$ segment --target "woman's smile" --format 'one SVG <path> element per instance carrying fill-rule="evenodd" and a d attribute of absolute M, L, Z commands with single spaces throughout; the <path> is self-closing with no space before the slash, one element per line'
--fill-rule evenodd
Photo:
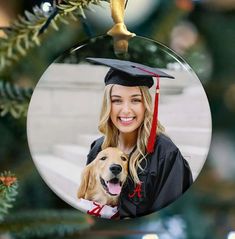
<path fill-rule="evenodd" d="M 111 92 L 111 110 L 110 117 L 112 121 L 112 122 L 119 131 L 121 133 L 135 133 L 143 122 L 144 120 L 145 111 L 145 107 L 143 101 L 143 97 L 139 87 L 130 87 L 119 85 L 114 85 Z"/>
<path fill-rule="evenodd" d="M 127 126 L 128 126 L 133 123 L 136 117 L 118 117 L 119 120 L 122 125 Z"/>

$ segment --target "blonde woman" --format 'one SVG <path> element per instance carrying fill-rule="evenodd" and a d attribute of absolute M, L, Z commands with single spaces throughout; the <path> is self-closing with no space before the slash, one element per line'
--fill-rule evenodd
<path fill-rule="evenodd" d="M 111 59 L 97 58 L 87 58 L 91 62 L 101 64 L 111 67 L 105 78 L 105 88 L 99 124 L 99 130 L 104 136 L 93 142 L 88 157 L 87 164 L 94 160 L 98 153 L 102 150 L 108 147 L 117 147 L 123 151 L 128 156 L 129 176 L 120 194 L 118 209 L 120 218 L 132 217 L 136 217 L 148 214 L 164 207 L 174 201 L 187 190 L 192 183 L 192 176 L 190 168 L 188 164 L 172 141 L 164 134 L 164 130 L 157 118 L 158 104 L 158 93 L 157 91 L 154 107 L 152 107 L 152 100 L 149 89 L 153 84 L 153 75 L 159 80 L 159 77 L 163 77 L 174 78 L 155 68 L 151 68 L 137 63 Z"/>

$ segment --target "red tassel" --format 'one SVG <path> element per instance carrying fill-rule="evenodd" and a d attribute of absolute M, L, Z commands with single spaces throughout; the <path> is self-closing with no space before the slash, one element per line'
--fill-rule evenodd
<path fill-rule="evenodd" d="M 153 116 L 151 129 L 149 139 L 148 138 L 147 151 L 148 153 L 152 153 L 154 151 L 154 147 L 156 136 L 157 127 L 158 123 L 158 111 L 159 95 L 159 77 L 160 76 L 156 75 L 157 79 L 156 91 L 155 95 L 154 110 Z"/>
<path fill-rule="evenodd" d="M 159 98 L 160 80 L 159 81 L 160 76 L 159 75 L 153 72 L 151 72 L 147 70 L 140 67 L 135 67 L 137 68 L 152 75 L 152 76 L 157 78 L 156 91 L 155 95 L 154 110 L 152 122 L 150 133 L 148 140 L 147 147 L 147 153 L 153 153 L 154 149 L 154 146 L 157 132 L 158 116 L 158 108 Z"/>

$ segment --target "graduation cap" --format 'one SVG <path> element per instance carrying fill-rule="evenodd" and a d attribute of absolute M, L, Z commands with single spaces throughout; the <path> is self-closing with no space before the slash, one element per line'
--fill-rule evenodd
<path fill-rule="evenodd" d="M 152 124 L 147 146 L 147 152 L 151 154 L 154 150 L 154 145 L 156 137 L 157 124 L 158 120 L 158 112 L 159 90 L 160 87 L 159 82 L 159 78 L 167 78 L 174 79 L 174 77 L 156 68 L 151 67 L 141 64 L 129 61 L 119 60 L 115 59 L 99 58 L 86 58 L 89 62 L 110 67 L 110 69 L 106 75 L 105 80 L 105 85 L 112 84 L 116 84 L 126 86 L 147 86 L 148 88 L 152 87 L 154 82 L 152 77 L 156 77 L 157 82 L 156 86 L 156 90 L 154 106 L 154 110 Z"/>

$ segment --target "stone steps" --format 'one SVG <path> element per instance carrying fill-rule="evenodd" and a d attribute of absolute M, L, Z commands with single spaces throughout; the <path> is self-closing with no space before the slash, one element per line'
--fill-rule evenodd
<path fill-rule="evenodd" d="M 79 134 L 77 137 L 76 141 L 78 145 L 88 147 L 86 148 L 90 149 L 90 147 L 93 141 L 101 137 L 101 135 L 97 134 Z"/>
<path fill-rule="evenodd" d="M 96 134 L 89 134 L 85 135 L 79 135 L 77 138 L 77 145 L 73 144 L 63 145 L 56 145 L 53 149 L 53 154 L 47 154 L 33 155 L 34 160 L 39 171 L 42 177 L 45 181 L 57 195 L 74 207 L 77 208 L 77 203 L 78 203 L 76 195 L 81 179 L 81 175 L 86 163 L 87 156 L 91 143 L 100 136 Z M 208 149 L 207 148 L 194 145 L 192 139 L 188 140 L 189 144 L 185 140 L 183 144 L 177 144 L 182 154 L 189 163 L 193 176 L 194 181 L 201 170 L 202 167 L 207 154 Z M 169 126 L 168 131 L 171 136 L 181 136 L 178 131 L 182 132 L 182 129 L 172 127 L 171 129 Z M 205 133 L 202 129 L 194 133 L 196 140 L 200 139 L 200 133 L 204 134 Z M 182 137 L 177 137 L 172 140 L 175 142 L 180 142 L 179 138 Z M 189 132 L 187 130 L 183 130 L 186 135 L 186 137 Z"/>
<path fill-rule="evenodd" d="M 66 201 L 76 207 L 76 203 L 77 199 L 76 195 L 81 179 L 81 175 L 83 167 L 76 166 L 70 162 L 68 162 L 64 159 L 52 155 L 48 155 L 34 155 L 34 159 L 36 166 L 45 182 L 49 185 L 52 190 L 60 197 L 61 197 Z"/>
<path fill-rule="evenodd" d="M 89 147 L 81 146 L 73 144 L 69 144 L 71 145 L 57 145 L 53 147 L 53 154 L 58 157 L 64 159 L 64 160 L 73 164 L 79 167 L 83 167 L 86 165 L 87 155 L 89 151 Z"/>
<path fill-rule="evenodd" d="M 188 162 L 192 172 L 193 178 L 195 180 L 200 172 L 204 164 L 208 153 L 208 149 L 206 148 L 193 146 L 191 145 L 177 145 L 181 152 L 183 156 Z"/>
<path fill-rule="evenodd" d="M 209 149 L 211 135 L 209 130 L 205 128 L 193 128 L 187 127 L 189 128 L 183 127 L 185 128 L 177 127 L 167 127 L 166 129 L 166 133 L 173 141 L 177 146 L 180 145 L 190 145 L 195 146 L 200 148 L 201 147 L 203 148 L 207 146 L 208 146 Z"/>

